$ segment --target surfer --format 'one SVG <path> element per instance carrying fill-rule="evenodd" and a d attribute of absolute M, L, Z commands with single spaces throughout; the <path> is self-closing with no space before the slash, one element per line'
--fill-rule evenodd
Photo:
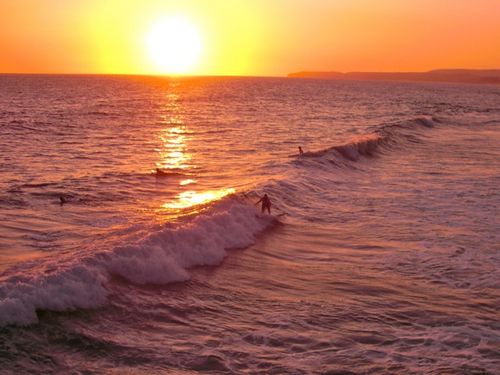
<path fill-rule="evenodd" d="M 60 200 L 60 205 L 62 206 L 63 204 L 67 203 L 67 201 L 64 197 L 64 196 L 61 195 L 59 198 Z"/>
<path fill-rule="evenodd" d="M 269 214 L 271 214 L 271 208 L 272 204 L 267 194 L 263 194 L 265 195 L 257 202 L 256 201 L 256 205 L 262 202 L 261 209 L 261 213 L 265 213 L 263 212 L 267 209 Z"/>
<path fill-rule="evenodd" d="M 299 155 L 301 155 L 301 157 L 304 153 L 301 146 L 298 146 L 299 151 Z"/>

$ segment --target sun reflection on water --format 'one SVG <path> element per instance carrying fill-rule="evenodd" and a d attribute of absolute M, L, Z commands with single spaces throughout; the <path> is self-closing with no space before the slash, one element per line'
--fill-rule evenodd
<path fill-rule="evenodd" d="M 162 117 L 162 121 L 166 126 L 162 129 L 159 136 L 162 146 L 157 150 L 159 154 L 159 160 L 156 164 L 157 170 L 164 172 L 171 170 L 186 170 L 193 167 L 190 163 L 192 156 L 187 150 L 187 146 L 188 136 L 190 133 L 182 117 L 182 110 L 180 105 L 178 92 L 171 92 L 166 95 L 165 107 L 166 111 Z M 178 84 L 172 81 L 171 88 L 175 89 Z"/>
<path fill-rule="evenodd" d="M 182 186 L 184 186 L 195 183 L 198 181 L 194 179 L 185 179 L 181 181 L 180 181 L 179 185 Z"/>
<path fill-rule="evenodd" d="M 235 193 L 235 188 L 224 188 L 217 190 L 211 190 L 202 192 L 190 191 L 186 191 L 178 194 L 175 200 L 170 201 L 163 204 L 163 208 L 169 209 L 173 209 L 178 210 L 200 205 L 203 205 L 213 201 L 219 200 L 228 195 Z"/>
<path fill-rule="evenodd" d="M 187 131 L 185 125 L 178 125 L 163 130 L 160 138 L 163 144 L 163 148 L 159 150 L 160 160 L 157 164 L 157 168 L 164 170 L 165 169 L 180 169 L 185 170 L 190 168 L 189 162 L 191 159 L 191 155 L 186 152 L 186 137 Z"/>
<path fill-rule="evenodd" d="M 179 186 L 184 187 L 198 182 L 196 179 L 187 177 L 192 177 L 191 169 L 197 168 L 192 162 L 192 156 L 188 151 L 188 146 L 192 132 L 188 128 L 184 121 L 178 95 L 174 93 L 168 93 L 165 105 L 165 113 L 161 120 L 165 127 L 160 131 L 159 138 L 161 145 L 157 150 L 159 158 L 156 164 L 158 174 L 173 175 L 179 173 L 186 174 L 186 177 L 178 182 Z M 182 191 L 161 205 L 161 210 L 169 217 L 174 219 L 180 215 L 201 211 L 209 203 L 219 200 L 228 195 L 235 193 L 235 188 L 226 188 L 211 190 L 194 191 L 191 186 L 190 190 Z"/>

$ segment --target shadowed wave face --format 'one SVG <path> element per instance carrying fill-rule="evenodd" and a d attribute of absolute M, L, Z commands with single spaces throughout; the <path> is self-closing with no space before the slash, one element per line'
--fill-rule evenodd
<path fill-rule="evenodd" d="M 103 372 L 109 367 L 121 372 L 148 373 L 212 371 L 219 373 L 498 373 L 498 284 L 499 276 L 498 235 L 500 113 L 498 107 L 499 88 L 489 86 L 240 78 L 170 79 L 130 77 L 0 76 L 0 361 L 8 372 Z M 262 214 L 256 203 L 266 192 L 272 201 L 272 215 Z M 294 154 L 300 145 L 305 153 Z"/>

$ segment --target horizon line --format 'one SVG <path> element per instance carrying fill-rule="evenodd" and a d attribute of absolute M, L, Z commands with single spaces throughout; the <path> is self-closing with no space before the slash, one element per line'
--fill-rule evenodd
<path fill-rule="evenodd" d="M 254 75 L 250 74 L 246 75 L 234 74 L 179 74 L 157 73 L 126 73 L 74 72 L 63 72 L 59 73 L 53 72 L 0 72 L 0 75 L 55 75 L 78 76 L 133 76 L 156 77 L 179 78 L 190 78 L 213 77 L 238 77 L 261 78 L 290 78 L 289 75 L 299 73 L 339 73 L 343 74 L 356 73 L 426 73 L 434 71 L 446 70 L 450 71 L 457 70 L 480 71 L 491 70 L 500 70 L 500 66 L 493 68 L 435 68 L 424 70 L 405 70 L 351 70 L 347 71 L 335 70 L 310 70 L 306 69 L 302 70 L 297 70 L 279 75 Z"/>
<path fill-rule="evenodd" d="M 195 74 L 191 75 L 185 74 L 162 74 L 140 73 L 54 73 L 32 72 L 0 72 L 0 75 L 29 75 L 36 76 L 34 75 L 43 76 L 118 76 L 153 77 L 176 78 L 196 78 L 219 77 L 238 77 L 242 78 L 246 77 L 251 78 L 288 78 L 287 73 L 284 75 L 234 75 L 229 74 L 223 75 L 224 74 L 219 75 L 213 74 L 215 75 L 206 74 L 208 75 L 199 75 Z"/>

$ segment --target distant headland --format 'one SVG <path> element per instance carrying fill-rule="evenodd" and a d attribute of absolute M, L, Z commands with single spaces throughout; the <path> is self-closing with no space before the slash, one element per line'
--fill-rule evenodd
<path fill-rule="evenodd" d="M 291 78 L 306 78 L 325 79 L 348 80 L 380 80 L 403 81 L 417 81 L 440 82 L 474 83 L 487 84 L 500 84 L 500 69 L 481 70 L 465 69 L 440 69 L 424 72 L 349 72 L 345 73 L 332 71 L 328 72 L 314 71 L 305 71 L 287 74 Z"/>

